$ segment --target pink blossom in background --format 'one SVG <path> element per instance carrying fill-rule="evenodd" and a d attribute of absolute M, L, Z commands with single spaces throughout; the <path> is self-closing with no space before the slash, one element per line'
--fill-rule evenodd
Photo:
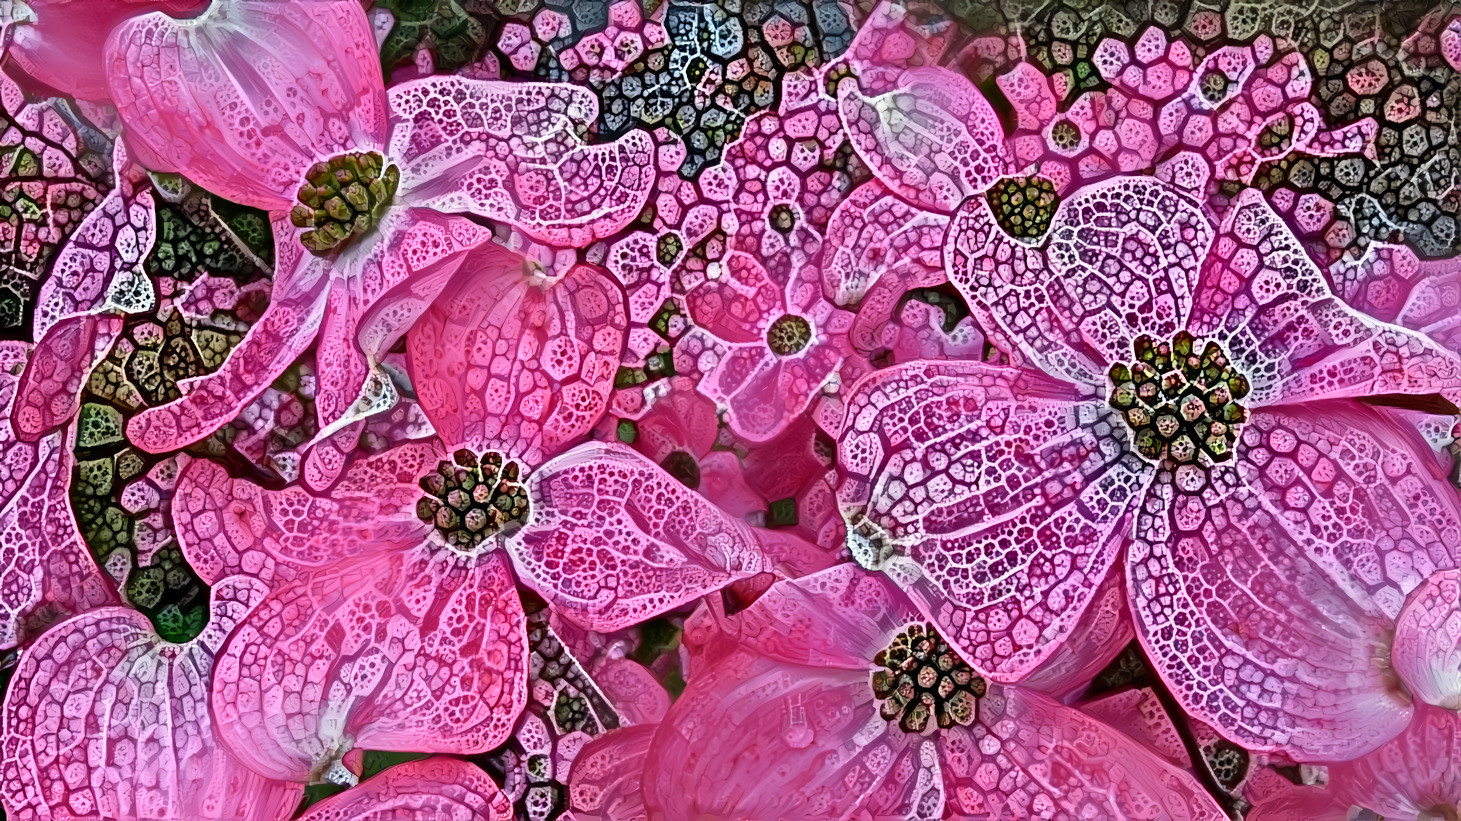
<path fill-rule="evenodd" d="M 1461 151 L 1453 137 L 1461 91 L 1461 13 L 1444 3 L 1025 3 L 1008 0 L 0 0 L 0 816 L 26 821 L 685 821 L 1031 819 L 1461 819 Z"/>

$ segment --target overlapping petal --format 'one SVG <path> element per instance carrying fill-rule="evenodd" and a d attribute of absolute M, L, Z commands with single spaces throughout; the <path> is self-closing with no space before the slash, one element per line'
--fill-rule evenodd
<path fill-rule="evenodd" d="M 1461 710 L 1461 571 L 1451 569 L 1432 574 L 1422 585 L 1414 590 L 1397 619 L 1392 662 L 1401 680 L 1417 699 L 1445 709 Z"/>
<path fill-rule="evenodd" d="M 449 819 L 453 821 L 510 821 L 515 818 L 511 801 L 479 767 L 453 758 L 434 757 L 393 766 L 342 794 L 330 797 L 313 806 L 301 817 L 299 821 L 400 821 L 404 819 Z"/>

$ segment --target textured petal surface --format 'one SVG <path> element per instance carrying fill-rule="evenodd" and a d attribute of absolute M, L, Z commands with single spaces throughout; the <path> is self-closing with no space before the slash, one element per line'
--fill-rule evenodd
<path fill-rule="evenodd" d="M 422 495 L 418 480 L 434 470 L 444 455 L 433 443 L 407 444 L 377 455 L 353 460 L 336 480 L 316 490 L 299 485 L 270 490 L 245 479 L 233 478 L 217 463 L 200 459 L 190 464 L 179 479 L 172 511 L 179 539 L 190 565 L 208 583 L 241 572 L 273 584 L 276 578 L 291 578 L 301 570 L 322 567 L 379 547 L 410 548 L 420 544 L 431 529 L 415 517 L 415 503 Z"/>
<path fill-rule="evenodd" d="M 500 450 L 535 466 L 587 433 L 604 413 L 621 358 L 628 319 L 622 287 L 599 268 L 575 265 L 560 281 L 538 284 L 529 279 L 522 256 L 490 242 L 469 255 L 459 276 L 407 336 L 412 380 L 425 412 L 449 450 L 459 447 Z"/>
<path fill-rule="evenodd" d="M 1432 818 L 1444 818 L 1461 805 L 1461 770 L 1454 765 L 1461 755 L 1461 717 L 1453 710 L 1421 706 L 1406 731 L 1369 754 L 1352 761 L 1330 765 L 1330 787 L 1344 803 L 1365 808 L 1385 818 L 1425 818 L 1424 812 L 1433 812 Z"/>
<path fill-rule="evenodd" d="M 415 205 L 451 212 L 467 212 L 510 223 L 537 239 L 563 246 L 582 246 L 615 233 L 639 215 L 652 189 L 655 171 L 653 142 L 647 132 L 635 131 L 610 144 L 587 145 L 579 138 L 579 128 L 597 117 L 597 100 L 590 90 L 566 84 L 494 82 L 457 77 L 431 77 L 395 86 L 389 91 L 393 128 L 388 154 L 401 165 L 403 194 Z"/>
<path fill-rule="evenodd" d="M 1390 620 L 1354 602 L 1310 559 L 1285 529 L 1281 519 L 1264 508 L 1232 466 L 1203 470 L 1191 466 L 1160 472 L 1135 522 L 1136 537 L 1127 560 L 1128 588 L 1140 638 L 1157 672 L 1186 710 L 1251 750 L 1280 750 L 1300 760 L 1322 760 L 1362 754 L 1399 732 L 1411 718 L 1409 699 L 1397 687 L 1391 670 L 1381 663 L 1389 640 Z"/>
<path fill-rule="evenodd" d="M 1392 661 L 1401 680 L 1417 698 L 1427 703 L 1452 710 L 1461 709 L 1461 571 L 1453 570 L 1436 572 L 1412 593 L 1397 621 Z"/>
<path fill-rule="evenodd" d="M 1461 389 L 1461 354 L 1446 350 L 1424 334 L 1379 322 L 1350 308 L 1331 293 L 1328 284 L 1295 236 L 1256 189 L 1248 189 L 1239 196 L 1225 218 L 1222 231 L 1202 274 L 1202 284 L 1189 330 L 1198 337 L 1222 341 L 1231 361 L 1252 383 L 1249 406 L 1329 398 L 1359 397 L 1381 394 L 1424 394 Z"/>
<path fill-rule="evenodd" d="M 53 433 L 33 442 L 17 440 L 10 424 L 0 424 L 0 529 L 0 648 L 14 647 L 68 616 L 116 601 L 115 585 L 101 573 L 79 533 L 69 499 L 73 465 L 69 433 Z M 0 343 L 0 405 L 13 416 L 17 399 L 16 372 L 21 369 L 27 347 L 19 343 Z"/>
<path fill-rule="evenodd" d="M 838 443 L 839 502 L 848 525 L 850 549 L 861 564 L 887 571 L 978 670 L 999 680 L 1016 680 L 1038 665 L 1072 629 L 1114 561 L 1149 469 L 1129 453 L 1100 405 L 1080 398 L 1071 386 L 1024 370 L 967 362 L 919 362 L 878 371 L 854 388 Z"/>
<path fill-rule="evenodd" d="M 300 817 L 300 821 L 458 821 L 513 821 L 514 815 L 511 801 L 480 768 L 457 759 L 435 757 L 396 765 L 348 790 L 314 805 Z"/>
<path fill-rule="evenodd" d="M 488 751 L 505 741 L 527 698 L 525 617 L 504 559 L 493 553 L 470 561 L 447 555 L 447 549 L 429 543 L 413 550 L 379 550 L 300 576 L 275 589 L 234 632 L 218 660 L 211 704 L 223 742 L 253 770 L 284 781 L 316 781 L 351 748 L 468 754 Z"/>
<path fill-rule="evenodd" d="M 998 116 L 969 78 L 943 67 L 920 67 L 907 70 L 900 76 L 897 87 L 875 97 L 867 97 L 850 83 L 839 86 L 839 115 L 854 148 L 880 181 L 902 197 L 922 207 L 942 213 L 952 213 L 967 196 L 983 192 L 1003 172 L 1008 161 L 1003 132 Z"/>
<path fill-rule="evenodd" d="M 223 818 L 282 819 L 290 817 L 301 796 L 299 785 L 272 782 L 247 769 L 217 742 L 207 702 L 215 655 L 230 631 L 264 595 L 263 584 L 240 576 L 221 583 L 212 592 L 209 624 L 200 636 L 187 644 L 171 644 L 159 638 L 144 615 L 128 608 L 101 608 L 75 617 L 42 636 L 24 656 L 6 698 L 1 772 L 6 810 L 14 817 L 142 819 Z"/>
<path fill-rule="evenodd" d="M 658 725 L 640 725 L 625 728 L 602 735 L 586 745 L 575 759 L 571 774 L 570 803 L 575 816 L 586 821 L 641 821 L 647 817 L 641 785 L 646 758 Z"/>
<path fill-rule="evenodd" d="M 572 620 L 591 630 L 608 631 L 627 627 L 768 568 L 748 526 L 732 518 L 641 455 L 618 442 L 582 445 L 548 462 L 530 474 L 531 522 L 506 543 L 520 578 Z"/>
<path fill-rule="evenodd" d="M 322 0 L 294 5 L 285 13 L 275 0 L 237 0 L 211 4 L 200 17 L 180 21 L 158 12 L 127 21 L 114 30 L 107 47 L 107 74 L 112 96 L 128 130 L 128 140 L 144 163 L 180 173 L 212 192 L 233 201 L 271 211 L 287 210 L 312 162 L 346 151 L 380 149 L 385 137 L 385 96 L 374 36 L 362 7 L 350 0 Z"/>
<path fill-rule="evenodd" d="M 1213 228 L 1199 205 L 1174 188 L 1151 177 L 1123 177 L 1086 187 L 1061 204 L 1039 246 L 1011 238 L 997 222 L 984 196 L 966 201 L 951 220 L 945 251 L 947 274 L 987 333 L 1007 341 L 1015 353 L 1046 372 L 1087 385 L 1105 385 L 1106 364 L 1131 359 L 1133 341 L 1142 334 L 1168 340 L 1185 325 L 1198 283 L 1198 274 L 1212 241 Z"/>
<path fill-rule="evenodd" d="M 9 416 L 10 424 L 21 441 L 35 442 L 71 421 L 79 409 L 83 390 L 94 366 L 106 356 L 122 327 L 121 318 L 112 316 L 82 315 L 67 318 L 54 325 L 32 352 L 23 372 Z"/>

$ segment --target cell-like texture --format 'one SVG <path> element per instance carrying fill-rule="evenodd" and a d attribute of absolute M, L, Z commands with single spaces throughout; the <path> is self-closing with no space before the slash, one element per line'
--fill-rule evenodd
<path fill-rule="evenodd" d="M 461 272 L 406 337 L 413 383 L 438 434 L 449 447 L 504 450 L 531 469 L 583 436 L 603 414 L 623 350 L 628 321 L 624 294 L 619 284 L 597 268 L 579 265 L 557 278 L 521 256 L 496 244 L 487 244 L 469 254 Z"/>
<path fill-rule="evenodd" d="M 135 443 L 154 452 L 182 447 L 206 436 L 234 417 L 318 337 L 319 388 L 316 408 L 325 434 L 395 403 L 398 394 L 379 361 L 446 283 L 467 250 L 488 239 L 485 231 L 457 211 L 506 220 L 538 238 L 581 246 L 620 228 L 638 213 L 649 193 L 654 148 L 647 134 L 636 132 L 607 145 L 583 145 L 572 124 L 593 118 L 595 100 L 583 90 L 550 84 L 513 85 L 458 77 L 430 77 L 384 89 L 369 23 L 359 3 L 331 0 L 294 10 L 269 2 L 217 4 L 188 21 L 153 13 L 121 23 L 108 42 L 107 68 L 114 98 L 140 161 L 154 170 L 179 171 L 231 201 L 268 210 L 273 218 L 277 268 L 270 308 L 219 370 L 191 384 L 179 402 L 142 413 L 128 425 Z M 383 180 L 377 197 L 363 184 L 352 205 L 345 196 L 324 195 L 304 177 L 315 164 L 371 152 L 380 155 L 383 178 L 396 166 L 400 174 L 390 209 L 376 213 L 386 194 Z M 301 252 L 333 246 L 313 224 L 333 201 L 341 221 L 349 209 L 354 241 L 328 258 Z M 309 186 L 297 226 L 284 222 L 304 183 Z M 250 63 L 254 52 L 270 55 L 260 66 Z"/>
<path fill-rule="evenodd" d="M 460 760 L 446 757 L 435 757 L 396 765 L 365 781 L 343 794 L 328 798 L 313 806 L 300 817 L 301 821 L 429 821 L 449 818 L 455 821 L 511 821 L 514 817 L 511 802 L 481 769 Z"/>
<path fill-rule="evenodd" d="M 1426 703 L 1450 710 L 1461 708 L 1461 605 L 1461 571 L 1438 571 L 1412 592 L 1397 620 L 1392 660 L 1398 675 L 1412 693 Z"/>
<path fill-rule="evenodd" d="M 246 577 L 232 577 L 214 588 L 208 627 L 194 640 L 179 645 L 160 638 L 145 616 L 130 608 L 106 607 L 80 614 L 47 632 L 27 652 L 6 695 L 0 773 L 5 809 L 14 818 L 111 818 L 288 819 L 301 795 L 299 785 L 272 781 L 249 770 L 220 743 L 208 706 L 208 692 L 216 670 L 215 657 L 233 627 L 264 597 L 264 585 Z"/>
<path fill-rule="evenodd" d="M 883 818 L 931 818 L 945 815 L 1121 817 L 1157 812 L 1171 818 L 1221 818 L 1220 812 L 1193 779 L 1125 736 L 1043 696 L 1014 686 L 989 685 L 971 722 L 912 734 L 879 715 L 875 673 L 883 667 L 875 660 L 919 616 L 887 581 L 846 564 L 796 581 L 778 583 L 731 626 L 731 650 L 697 674 L 656 731 L 643 762 L 642 789 L 648 818 L 694 817 L 697 813 L 738 817 L 843 817 L 860 813 Z M 575 796 L 594 801 L 595 770 L 585 769 L 584 791 L 575 777 Z M 622 742 L 636 748 L 643 742 L 631 733 Z"/>

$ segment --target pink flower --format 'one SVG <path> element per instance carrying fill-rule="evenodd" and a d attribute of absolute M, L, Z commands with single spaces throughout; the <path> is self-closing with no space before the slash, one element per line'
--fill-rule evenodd
<path fill-rule="evenodd" d="M 591 817 L 630 817 L 640 805 L 649 818 L 733 818 L 1148 817 L 1221 819 L 1223 815 L 1194 779 L 1136 741 L 1036 691 L 987 681 L 969 668 L 887 580 L 846 564 L 798 580 L 779 583 L 730 623 L 693 671 L 687 688 L 657 728 L 633 728 L 596 739 L 579 756 L 570 790 L 573 807 Z"/>
<path fill-rule="evenodd" d="M 1334 298 L 1304 251 L 1256 190 L 1239 195 L 1218 233 L 1188 196 L 1150 177 L 1086 187 L 1060 206 L 1044 236 L 1011 236 L 983 197 L 967 200 L 953 220 L 946 257 L 951 278 L 984 328 L 1020 364 L 1006 367 L 973 362 L 913 363 L 872 374 L 856 388 L 839 441 L 840 497 L 856 558 L 891 575 L 981 673 L 1000 681 L 1018 681 L 1059 645 L 1121 553 L 1139 639 L 1184 708 L 1250 749 L 1286 751 L 1303 761 L 1360 754 L 1399 732 L 1410 718 L 1409 698 L 1394 689 L 1383 659 L 1401 603 L 1432 569 L 1455 567 L 1461 536 L 1461 505 L 1426 442 L 1382 405 L 1386 396 L 1452 390 L 1461 380 L 1461 362 L 1425 336 L 1360 315 Z"/>
<path fill-rule="evenodd" d="M 556 84 L 508 84 L 441 75 L 384 89 L 370 24 L 355 0 L 304 3 L 218 2 L 197 18 L 179 21 L 158 12 L 125 21 L 110 35 L 106 63 L 110 89 L 127 130 L 126 139 L 144 165 L 181 173 L 217 195 L 271 212 L 276 240 L 277 271 L 271 305 L 218 371 L 193 381 L 179 401 L 142 412 L 129 423 L 130 440 L 153 452 L 176 449 L 204 437 L 231 418 L 318 338 L 318 415 L 326 433 L 394 402 L 396 392 L 378 362 L 446 283 L 468 250 L 487 240 L 488 233 L 466 214 L 510 223 L 538 239 L 560 245 L 583 245 L 611 234 L 637 216 L 653 184 L 652 142 L 638 131 L 606 146 L 583 145 L 574 125 L 594 120 L 597 99 L 586 89 Z"/>
<path fill-rule="evenodd" d="M 480 768 L 453 758 L 434 757 L 396 765 L 346 791 L 319 802 L 300 817 L 300 821 L 392 821 L 403 818 L 452 819 L 456 821 L 511 821 L 515 817 L 511 801 Z"/>

